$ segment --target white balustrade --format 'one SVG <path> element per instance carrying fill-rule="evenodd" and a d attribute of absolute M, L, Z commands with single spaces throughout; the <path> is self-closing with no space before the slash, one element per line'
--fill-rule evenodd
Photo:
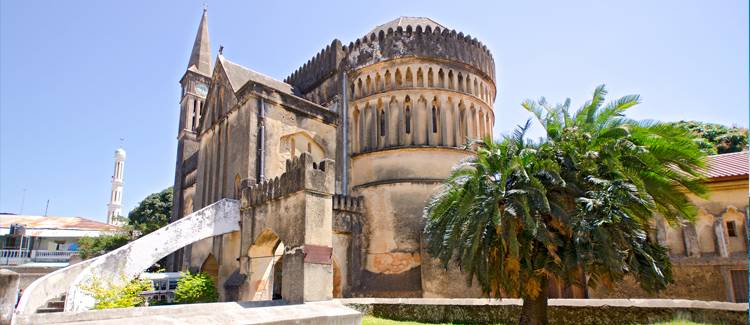
<path fill-rule="evenodd" d="M 21 250 L 17 249 L 0 249 L 0 265 L 17 265 L 32 262 L 67 262 L 73 254 L 78 253 L 75 251 L 62 251 L 40 250 L 31 250 L 25 249 Z"/>

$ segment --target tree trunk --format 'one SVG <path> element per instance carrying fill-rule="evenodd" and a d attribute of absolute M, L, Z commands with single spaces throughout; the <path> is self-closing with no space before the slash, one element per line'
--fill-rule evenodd
<path fill-rule="evenodd" d="M 520 325 L 548 325 L 547 309 L 548 305 L 547 296 L 547 281 L 543 281 L 542 289 L 538 296 L 533 298 L 526 296 L 523 297 L 523 303 L 522 310 L 519 322 Z"/>

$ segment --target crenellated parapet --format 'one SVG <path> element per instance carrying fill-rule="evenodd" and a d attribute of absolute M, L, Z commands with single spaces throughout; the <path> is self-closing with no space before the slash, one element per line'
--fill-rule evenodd
<path fill-rule="evenodd" d="M 342 44 L 337 38 L 332 43 L 322 50 L 314 57 L 307 61 L 303 66 L 299 68 L 283 81 L 292 85 L 304 94 L 316 87 L 319 83 L 333 75 L 337 70 L 339 64 L 345 56 Z"/>
<path fill-rule="evenodd" d="M 252 185 L 248 184 L 249 180 L 243 181 L 242 186 L 241 204 L 243 209 L 260 205 L 270 201 L 275 200 L 296 192 L 306 190 L 321 193 L 333 193 L 335 166 L 334 160 L 325 159 L 317 163 L 313 161 L 312 155 L 303 152 L 300 156 L 286 161 L 286 171 L 281 175 L 257 184 Z"/>
<path fill-rule="evenodd" d="M 351 196 L 336 194 L 333 198 L 333 211 L 341 211 L 357 213 L 362 213 L 364 210 L 364 202 L 362 196 Z"/>
<path fill-rule="evenodd" d="M 479 75 L 495 84 L 495 65 L 492 55 L 485 45 L 470 35 L 436 26 L 416 24 L 391 28 L 375 30 L 369 34 L 345 46 L 337 39 L 289 76 L 284 81 L 294 86 L 303 94 L 311 92 L 339 71 L 349 71 L 383 61 L 407 57 L 428 58 L 452 61 L 465 64 L 474 68 Z M 328 99 L 332 96 L 327 89 L 325 94 L 317 94 L 317 97 Z"/>
<path fill-rule="evenodd" d="M 337 233 L 357 233 L 361 232 L 361 218 L 365 211 L 364 208 L 364 199 L 360 196 L 337 195 L 332 198 L 333 208 L 333 230 Z"/>
<path fill-rule="evenodd" d="M 476 68 L 485 74 L 490 80 L 495 81 L 495 69 L 494 60 L 488 48 L 475 38 L 457 31 L 428 26 L 424 27 L 420 25 L 414 26 L 409 25 L 404 28 L 400 26 L 395 29 L 390 28 L 374 32 L 343 47 L 346 54 L 346 66 L 356 68 L 386 60 L 404 57 L 427 57 L 450 60 L 467 64 Z"/>

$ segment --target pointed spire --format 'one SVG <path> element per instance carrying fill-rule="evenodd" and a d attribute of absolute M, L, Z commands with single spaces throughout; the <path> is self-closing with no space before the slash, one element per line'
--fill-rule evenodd
<path fill-rule="evenodd" d="M 203 13 L 193 47 L 190 59 L 188 66 L 188 70 L 200 73 L 207 76 L 211 76 L 211 62 L 210 43 L 208 34 L 207 17 L 207 9 L 204 5 Z"/>

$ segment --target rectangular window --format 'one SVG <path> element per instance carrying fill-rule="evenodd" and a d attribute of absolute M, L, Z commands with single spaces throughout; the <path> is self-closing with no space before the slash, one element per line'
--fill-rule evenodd
<path fill-rule="evenodd" d="M 729 221 L 726 223 L 727 227 L 728 236 L 731 237 L 737 237 L 737 232 L 736 225 L 735 221 Z"/>
<path fill-rule="evenodd" d="M 733 290 L 736 303 L 748 303 L 748 270 L 731 270 L 731 274 Z"/>

